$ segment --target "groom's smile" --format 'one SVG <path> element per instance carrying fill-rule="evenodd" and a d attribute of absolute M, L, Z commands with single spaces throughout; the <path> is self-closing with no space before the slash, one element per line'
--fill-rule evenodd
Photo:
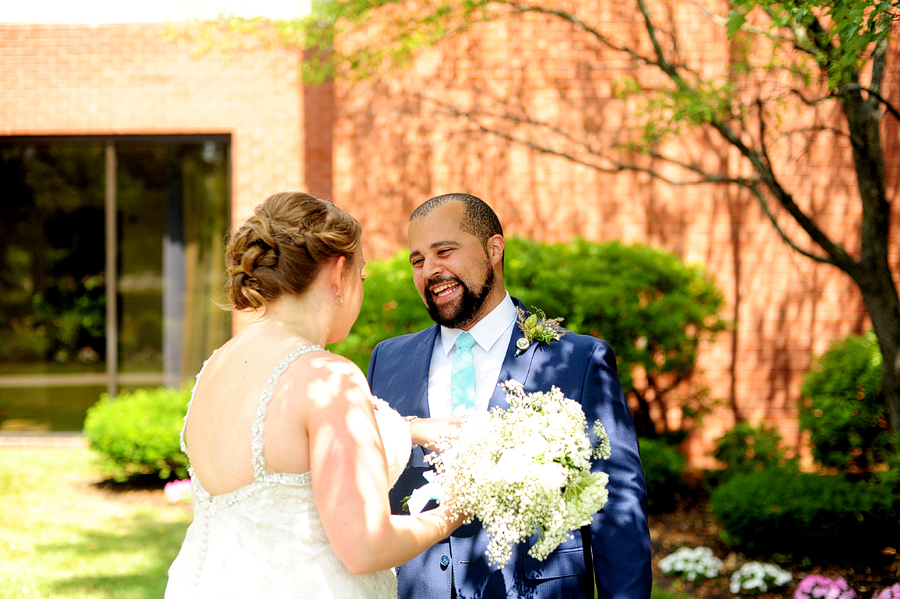
<path fill-rule="evenodd" d="M 445 298 L 451 295 L 461 287 L 459 280 L 450 282 L 437 284 L 439 285 L 432 286 L 430 290 L 433 295 L 438 298 Z"/>
<path fill-rule="evenodd" d="M 489 255 L 487 247 L 476 235 L 461 226 L 466 217 L 465 206 L 458 202 L 450 202 L 436 208 L 422 216 L 411 220 L 408 229 L 410 256 L 414 283 L 433 321 L 446 327 L 468 329 L 506 296 L 502 283 L 496 285 L 495 262 L 502 260 L 502 245 L 498 247 L 501 253 Z"/>

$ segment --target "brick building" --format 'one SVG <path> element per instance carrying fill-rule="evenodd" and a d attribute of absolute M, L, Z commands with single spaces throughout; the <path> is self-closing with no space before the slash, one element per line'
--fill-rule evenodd
<path fill-rule="evenodd" d="M 705 451 L 736 416 L 778 425 L 788 441 L 797 442 L 796 406 L 801 378 L 812 358 L 836 338 L 868 328 L 859 292 L 842 272 L 789 251 L 752 197 L 725 186 L 671 187 L 642 175 L 606 173 L 479 132 L 470 120 L 450 114 L 441 100 L 484 114 L 508 104 L 579 130 L 619 131 L 627 122 L 627 104 L 613 96 L 614 77 L 631 71 L 652 89 L 653 77 L 627 62 L 607 62 L 594 70 L 579 38 L 554 22 L 537 18 L 513 24 L 499 22 L 475 29 L 424 53 L 407 69 L 388 78 L 312 86 L 299 82 L 300 51 L 277 46 L 205 53 L 156 25 L 0 25 L 0 147 L 6 167 L 0 174 L 8 190 L 11 165 L 17 165 L 16 186 L 35 183 L 27 204 L 8 209 L 14 219 L 37 213 L 56 228 L 75 222 L 95 238 L 113 240 L 87 258 L 76 252 L 69 258 L 117 277 L 121 298 L 106 328 L 107 352 L 102 360 L 56 352 L 56 363 L 40 369 L 17 368 L 14 357 L 0 355 L 0 427 L 10 430 L 41 416 L 23 416 L 31 405 L 52 406 L 57 393 L 79 387 L 85 392 L 71 409 L 82 411 L 101 390 L 183 381 L 192 377 L 204 355 L 227 336 L 229 327 L 208 305 L 218 266 L 215 255 L 228 224 L 242 222 L 259 202 L 276 190 L 302 189 L 332 199 L 362 221 L 367 258 L 385 258 L 404 246 L 407 214 L 427 197 L 455 190 L 480 195 L 496 209 L 508 235 L 522 235 L 545 241 L 565 241 L 576 234 L 595 241 L 615 239 L 659 245 L 690 262 L 703 262 L 729 300 L 723 316 L 737 325 L 703 350 L 697 377 L 722 404 L 685 446 L 697 464 L 708 463 Z M 803 205 L 811 205 L 828 232 L 854 250 L 859 210 L 846 140 L 833 134 L 790 156 L 788 183 Z M 728 63 L 730 44 L 686 18 L 692 55 L 713 71 Z M 721 168 L 736 158 L 722 143 L 696 136 L 678 140 L 684 151 Z M 888 120 L 883 128 L 892 194 L 897 190 L 898 122 Z M 604 2 L 596 17 L 626 32 L 638 26 L 632 15 Z M 32 239 L 23 223 L 2 222 L 4 233 L 16 226 L 14 239 Z M 95 177 L 78 192 L 74 181 L 87 163 Z M 23 265 L 41 249 L 19 242 Z M 885 92 L 896 99 L 899 80 L 894 67 Z M 217 223 L 211 230 L 192 230 L 191 221 Z M 900 243 L 895 238 L 891 257 L 900 266 Z M 3 290 L 8 298 L 34 289 Z M 45 240 L 56 254 L 67 250 Z M 30 322 L 20 314 L 19 331 Z M 819 117 L 838 124 L 835 114 Z"/>

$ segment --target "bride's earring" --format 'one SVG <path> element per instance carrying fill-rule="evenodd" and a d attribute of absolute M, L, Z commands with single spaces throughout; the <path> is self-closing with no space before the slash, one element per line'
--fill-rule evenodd
<path fill-rule="evenodd" d="M 343 296 L 339 295 L 336 295 L 335 299 L 335 303 L 338 305 L 342 305 L 343 303 Z"/>

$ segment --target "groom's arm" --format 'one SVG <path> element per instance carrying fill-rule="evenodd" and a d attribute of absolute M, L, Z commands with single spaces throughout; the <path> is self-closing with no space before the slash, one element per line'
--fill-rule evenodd
<path fill-rule="evenodd" d="M 614 352 L 608 343 L 599 340 L 594 346 L 583 387 L 582 404 L 590 427 L 595 420 L 600 420 L 608 433 L 611 445 L 611 458 L 595 460 L 594 469 L 606 472 L 609 476 L 608 488 L 609 500 L 592 522 L 592 543 L 595 569 L 600 599 L 649 599 L 652 585 L 650 536 L 646 513 L 646 489 L 631 411 L 626 402 L 618 376 Z"/>
<path fill-rule="evenodd" d="M 370 361 L 367 370 L 367 379 L 370 389 L 373 394 L 376 394 L 374 390 L 374 380 L 376 367 L 377 355 L 381 344 L 379 343 L 374 348 L 370 357 Z"/>

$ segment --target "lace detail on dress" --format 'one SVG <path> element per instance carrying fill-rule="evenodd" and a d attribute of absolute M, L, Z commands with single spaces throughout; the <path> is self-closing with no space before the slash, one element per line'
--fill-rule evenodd
<path fill-rule="evenodd" d="M 266 473 L 266 466 L 263 454 L 263 439 L 267 407 L 273 396 L 274 390 L 281 376 L 285 372 L 292 362 L 302 355 L 314 351 L 323 351 L 320 345 L 298 347 L 294 350 L 277 365 L 273 373 L 268 379 L 266 388 L 261 395 L 257 411 L 256 420 L 252 428 L 253 435 L 251 444 L 254 481 L 261 479 Z"/>

